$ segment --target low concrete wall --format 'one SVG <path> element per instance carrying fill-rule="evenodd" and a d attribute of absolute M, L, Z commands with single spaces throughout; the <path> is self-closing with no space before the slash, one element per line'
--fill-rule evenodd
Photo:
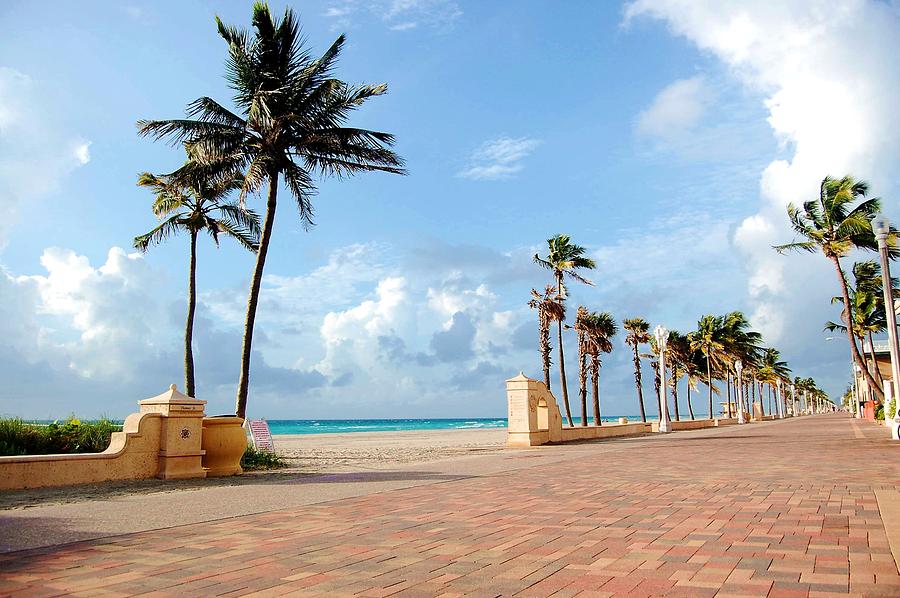
<path fill-rule="evenodd" d="M 172 385 L 166 393 L 140 402 L 140 413 L 129 414 L 123 425 L 123 430 L 112 434 L 110 445 L 103 453 L 96 453 L 8 456 L 0 456 L 0 490 L 7 490 L 94 483 L 104 481 L 141 479 L 159 477 L 166 479 L 196 477 L 206 477 L 201 465 L 201 425 L 205 401 L 199 401 L 183 395 Z"/>
<path fill-rule="evenodd" d="M 713 427 L 716 425 L 715 420 L 703 419 L 696 420 L 669 421 L 670 431 L 678 431 L 700 429 Z M 652 432 L 659 432 L 659 422 L 652 422 Z"/>
<path fill-rule="evenodd" d="M 715 426 L 720 427 L 720 426 L 737 425 L 738 423 L 738 417 L 732 418 L 720 418 L 715 420 Z M 746 415 L 745 420 L 746 422 Z"/>
<path fill-rule="evenodd" d="M 122 432 L 113 433 L 109 447 L 103 453 L 61 454 L 17 456 L 0 456 L 0 490 L 4 490 L 91 483 L 110 480 L 124 480 L 148 478 L 157 476 L 159 447 L 162 418 L 161 414 L 133 414 L 125 420 Z"/>
<path fill-rule="evenodd" d="M 594 426 L 568 427 L 562 428 L 561 438 L 560 442 L 608 438 L 637 435 L 647 433 L 651 431 L 651 424 L 638 422 L 636 423 L 618 424 L 608 423 L 601 426 Z"/>
<path fill-rule="evenodd" d="M 508 423 L 507 445 L 511 447 L 526 447 L 565 442 L 626 436 L 642 434 L 651 430 L 650 424 L 638 423 L 614 424 L 610 423 L 599 426 L 587 426 L 563 427 L 559 409 L 555 398 L 543 382 L 527 378 L 523 373 L 507 381 Z"/>

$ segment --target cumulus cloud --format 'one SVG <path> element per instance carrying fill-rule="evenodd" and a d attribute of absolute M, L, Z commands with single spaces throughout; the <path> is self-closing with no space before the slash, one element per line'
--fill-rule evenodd
<path fill-rule="evenodd" d="M 808 345 L 819 334 L 826 309 L 810 309 L 806 296 L 826 302 L 833 289 L 834 274 L 824 260 L 808 257 L 785 258 L 772 252 L 771 245 L 789 240 L 792 236 L 786 222 L 785 205 L 815 197 L 819 182 L 827 173 L 837 177 L 848 173 L 870 180 L 876 190 L 895 190 L 893 175 L 900 163 L 900 121 L 894 105 L 900 90 L 900 67 L 890 58 L 900 53 L 900 16 L 891 4 L 867 0 L 795 0 L 790 2 L 750 3 L 733 1 L 637 0 L 626 7 L 626 20 L 647 16 L 665 21 L 674 34 L 682 36 L 721 61 L 736 80 L 748 90 L 763 97 L 772 131 L 790 157 L 772 161 L 760 175 L 760 211 L 741 222 L 734 235 L 734 243 L 742 254 L 750 271 L 748 292 L 754 304 L 753 322 L 772 340 Z"/>
<path fill-rule="evenodd" d="M 58 189 L 62 180 L 75 169 L 88 163 L 90 159 L 88 148 L 90 143 L 67 131 L 65 127 L 56 123 L 54 107 L 45 105 L 42 101 L 41 84 L 25 74 L 10 68 L 0 66 L 0 176 L 0 250 L 6 244 L 8 232 L 15 222 L 19 204 L 24 201 L 34 201 Z"/>
<path fill-rule="evenodd" d="M 668 85 L 658 93 L 648 108 L 639 114 L 636 127 L 638 134 L 664 139 L 671 139 L 691 130 L 699 123 L 711 98 L 711 92 L 702 75 L 678 80 Z"/>
<path fill-rule="evenodd" d="M 523 161 L 540 145 L 540 141 L 532 138 L 524 137 L 519 138 L 501 137 L 485 143 L 473 152 L 470 158 L 469 165 L 463 170 L 459 172 L 457 176 L 475 180 L 501 180 L 510 178 L 524 169 Z"/>

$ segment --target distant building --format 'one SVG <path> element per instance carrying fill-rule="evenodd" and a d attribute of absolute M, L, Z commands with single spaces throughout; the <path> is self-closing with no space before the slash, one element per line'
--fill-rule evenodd
<path fill-rule="evenodd" d="M 877 368 L 877 374 L 873 369 L 873 374 L 877 381 L 882 381 L 888 385 L 892 385 L 892 372 L 891 368 L 889 344 L 888 340 L 874 340 L 871 346 L 867 340 L 862 345 L 864 359 L 870 365 L 873 347 Z M 860 371 L 856 376 L 856 387 L 863 414 L 868 419 L 874 419 L 875 404 L 878 403 L 878 396 L 871 387 L 865 375 Z M 885 392 L 885 397 L 890 392 L 893 397 L 897 394 L 889 390 Z"/>

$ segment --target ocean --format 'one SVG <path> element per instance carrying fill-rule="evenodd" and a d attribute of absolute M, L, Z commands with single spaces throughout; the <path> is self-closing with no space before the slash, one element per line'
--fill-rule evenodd
<path fill-rule="evenodd" d="M 328 419 L 308 420 L 267 420 L 272 435 L 291 435 L 337 433 L 409 431 L 432 430 L 506 428 L 507 418 L 463 418 L 453 419 L 431 418 L 429 419 L 352 419 L 332 420 Z M 602 422 L 616 422 L 619 416 L 601 417 Z M 629 416 L 629 421 L 639 421 L 639 417 Z M 577 426 L 580 420 L 576 420 Z"/>

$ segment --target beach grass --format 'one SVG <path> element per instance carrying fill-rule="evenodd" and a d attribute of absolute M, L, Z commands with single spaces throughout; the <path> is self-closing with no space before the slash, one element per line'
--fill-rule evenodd
<path fill-rule="evenodd" d="M 73 416 L 61 422 L 55 422 L 48 424 L 35 424 L 26 422 L 18 418 L 0 418 L 0 455 L 7 456 L 103 452 L 109 445 L 112 433 L 121 430 L 121 426 L 105 418 L 95 421 L 81 421 Z"/>
<path fill-rule="evenodd" d="M 288 466 L 287 462 L 281 457 L 274 453 L 265 451 L 261 451 L 250 445 L 248 445 L 241 460 L 241 467 L 245 470 L 267 470 L 283 468 Z"/>

